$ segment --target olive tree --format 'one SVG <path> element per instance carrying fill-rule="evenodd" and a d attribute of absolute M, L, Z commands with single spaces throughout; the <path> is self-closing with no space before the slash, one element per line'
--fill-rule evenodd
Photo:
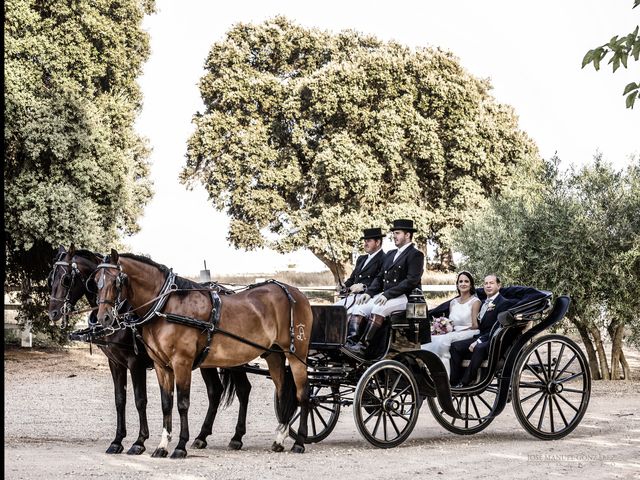
<path fill-rule="evenodd" d="M 261 24 L 236 24 L 223 39 L 213 45 L 205 63 L 206 72 L 199 84 L 205 110 L 194 115 L 195 133 L 190 137 L 182 179 L 188 185 L 203 184 L 214 206 L 232 217 L 228 239 L 236 247 L 254 249 L 269 246 L 283 252 L 308 247 L 337 277 L 342 277 L 362 228 L 386 225 L 394 218 L 414 218 L 420 242 L 434 241 L 445 251 L 449 248 L 449 230 L 460 225 L 485 198 L 518 181 L 526 182 L 541 164 L 534 143 L 519 129 L 513 109 L 492 99 L 489 81 L 472 77 L 452 54 L 431 48 L 413 49 L 352 31 L 336 33 L 304 28 L 280 16 Z"/>
<path fill-rule="evenodd" d="M 484 212 L 457 232 L 455 239 L 456 250 L 464 254 L 464 265 L 479 276 L 493 271 L 503 277 L 503 283 L 524 284 L 570 296 L 572 300 L 568 317 L 579 333 L 585 346 L 594 378 L 615 379 L 630 378 L 630 370 L 623 351 L 625 329 L 631 329 L 631 342 L 640 345 L 640 314 L 636 305 L 640 293 L 640 161 L 636 161 L 624 171 L 616 171 L 598 155 L 592 165 L 564 173 L 559 173 L 557 160 L 548 163 L 543 180 L 546 188 L 531 194 L 521 192 L 508 194 L 492 200 Z M 610 366 L 605 353 L 602 334 L 610 336 L 612 345 Z"/>

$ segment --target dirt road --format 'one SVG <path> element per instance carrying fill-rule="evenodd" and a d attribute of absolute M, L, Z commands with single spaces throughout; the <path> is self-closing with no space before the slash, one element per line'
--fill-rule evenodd
<path fill-rule="evenodd" d="M 595 382 L 588 412 L 579 427 L 564 440 L 545 442 L 531 437 L 521 428 L 510 407 L 483 432 L 473 436 L 456 436 L 437 425 L 425 404 L 412 435 L 401 447 L 388 450 L 374 449 L 360 437 L 354 424 L 351 408 L 344 408 L 335 431 L 321 443 L 309 445 L 304 455 L 270 452 L 276 425 L 272 404 L 272 383 L 264 377 L 251 377 L 253 387 L 249 408 L 247 431 L 242 451 L 228 451 L 226 446 L 234 431 L 238 403 L 219 414 L 206 450 L 190 450 L 186 460 L 154 459 L 149 456 L 161 438 L 161 417 L 159 393 L 154 371 L 148 371 L 149 399 L 148 413 L 151 437 L 147 442 L 147 452 L 138 457 L 104 454 L 115 433 L 115 410 L 111 380 L 106 359 L 98 350 L 89 356 L 88 349 L 72 349 L 59 352 L 11 349 L 5 352 L 4 474 L 7 479 L 78 479 L 82 478 L 154 480 L 237 479 L 414 479 L 437 478 L 442 479 L 493 478 L 524 479 L 554 477 L 587 479 L 640 478 L 640 382 Z M 202 378 L 195 372 L 191 395 L 190 426 L 192 439 L 197 433 L 206 410 L 206 397 Z M 126 451 L 137 435 L 138 424 L 132 391 L 129 387 L 127 410 L 128 435 L 124 443 Z M 175 434 L 179 421 L 174 407 L 173 427 Z"/>

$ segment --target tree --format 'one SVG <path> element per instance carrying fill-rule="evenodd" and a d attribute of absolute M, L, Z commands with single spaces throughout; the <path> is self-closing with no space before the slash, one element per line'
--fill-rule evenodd
<path fill-rule="evenodd" d="M 622 65 L 627 68 L 629 57 L 633 57 L 636 62 L 640 57 L 640 27 L 637 25 L 633 32 L 622 36 L 616 35 L 611 38 L 609 42 L 588 51 L 585 55 L 582 62 L 582 68 L 592 63 L 596 71 L 598 71 L 601 63 L 607 55 L 611 54 L 608 64 L 612 65 L 613 73 Z M 626 85 L 622 95 L 626 97 L 626 107 L 632 109 L 640 91 L 640 82 L 631 82 Z M 640 5 L 640 0 L 634 0 L 633 9 Z"/>
<path fill-rule="evenodd" d="M 492 200 L 480 219 L 469 222 L 456 234 L 456 249 L 466 257 L 465 266 L 475 273 L 499 272 L 506 283 L 530 285 L 559 294 L 568 294 L 572 300 L 568 317 L 578 331 L 586 348 L 594 378 L 616 379 L 632 377 L 622 349 L 625 327 L 633 330 L 632 340 L 637 346 L 640 335 L 637 301 L 640 296 L 640 165 L 638 160 L 623 172 L 617 172 L 598 155 L 592 165 L 562 174 L 558 171 L 557 160 L 547 164 L 544 180 L 547 188 L 533 195 L 519 193 Z M 603 343 L 603 333 L 612 339 L 612 365 L 608 364 Z"/>
<path fill-rule="evenodd" d="M 118 240 L 120 234 L 130 234 L 138 229 L 136 222 L 151 194 L 148 171 L 146 142 L 134 130 L 134 120 L 141 106 L 141 93 L 135 80 L 149 54 L 148 35 L 140 28 L 144 14 L 153 12 L 154 1 L 118 0 L 100 0 L 93 2 L 8 0 L 5 4 L 5 156 L 4 172 L 5 208 L 4 212 L 6 269 L 5 291 L 12 286 L 20 289 L 23 306 L 22 319 L 37 317 L 34 326 L 36 330 L 46 330 L 49 324 L 42 315 L 47 296 L 44 281 L 50 269 L 54 247 L 73 242 L 92 249 L 104 249 Z"/>
<path fill-rule="evenodd" d="M 235 24 L 224 40 L 213 45 L 205 63 L 206 73 L 199 84 L 206 111 L 194 115 L 195 133 L 190 137 L 182 180 L 190 186 L 197 182 L 204 184 L 215 207 L 231 215 L 229 241 L 237 247 L 252 249 L 270 246 L 284 252 L 307 247 L 338 277 L 343 276 L 362 228 L 387 225 L 393 218 L 414 218 L 420 243 L 431 239 L 447 250 L 449 229 L 460 226 L 468 216 L 488 196 L 535 171 L 540 163 L 535 145 L 518 127 L 512 108 L 496 103 L 490 95 L 490 82 L 472 77 L 450 53 L 425 48 L 415 50 L 351 31 L 336 34 L 299 27 L 281 16 L 259 25 Z"/>

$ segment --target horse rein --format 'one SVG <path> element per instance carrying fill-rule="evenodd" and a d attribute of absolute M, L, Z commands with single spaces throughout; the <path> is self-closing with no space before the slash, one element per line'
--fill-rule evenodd
<path fill-rule="evenodd" d="M 82 275 L 75 262 L 68 262 L 59 260 L 54 263 L 54 266 L 49 278 L 50 286 L 53 286 L 58 268 L 62 268 L 63 272 L 60 282 L 61 286 L 66 289 L 66 294 L 64 299 L 50 295 L 51 300 L 64 302 L 60 310 L 63 318 L 62 327 L 63 328 L 67 327 L 69 315 L 79 313 L 79 312 L 73 310 L 75 306 L 70 300 L 71 289 L 77 276 L 82 280 Z M 65 278 L 69 278 L 68 285 L 65 285 Z M 69 272 L 66 271 L 68 267 Z"/>

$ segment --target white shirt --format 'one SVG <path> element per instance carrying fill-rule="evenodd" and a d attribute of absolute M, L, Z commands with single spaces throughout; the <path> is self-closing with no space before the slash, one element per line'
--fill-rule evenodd
<path fill-rule="evenodd" d="M 375 252 L 371 254 L 368 254 L 368 256 L 364 264 L 363 265 L 362 269 L 364 269 L 366 266 L 371 260 L 374 257 L 380 252 L 383 250 L 380 248 Z"/>
<path fill-rule="evenodd" d="M 478 317 L 480 323 L 485 314 L 488 308 L 488 305 L 495 300 L 495 299 L 499 294 L 499 292 L 492 296 L 487 298 L 483 304 L 480 311 Z M 480 339 L 477 339 L 476 343 L 482 343 Z"/>
<path fill-rule="evenodd" d="M 393 263 L 394 262 L 395 264 L 395 262 L 404 250 L 405 251 L 411 244 L 412 246 L 412 242 L 409 242 L 402 247 L 398 249 L 394 257 Z"/>

